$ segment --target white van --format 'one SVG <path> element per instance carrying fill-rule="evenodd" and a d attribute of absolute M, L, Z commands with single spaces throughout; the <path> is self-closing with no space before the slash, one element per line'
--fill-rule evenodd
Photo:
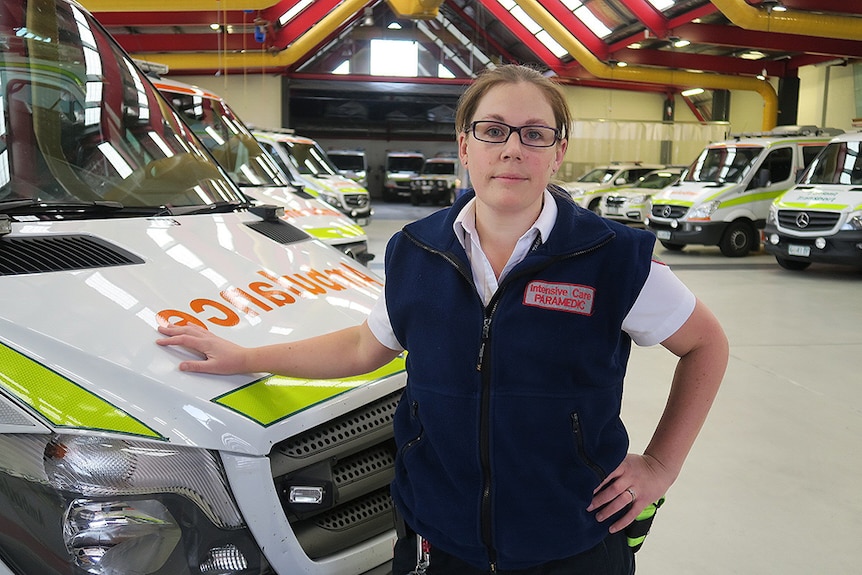
<path fill-rule="evenodd" d="M 681 251 L 687 244 L 717 245 L 726 257 L 740 257 L 759 249 L 761 233 L 772 201 L 796 183 L 805 168 L 828 142 L 837 130 L 822 130 L 815 127 L 786 126 L 764 133 L 737 136 L 730 140 L 710 144 L 702 151 L 677 183 L 663 189 L 651 198 L 650 214 L 646 224 L 667 250 Z"/>
<path fill-rule="evenodd" d="M 80 5 L 70 0 L 4 0 L 0 22 L 0 305 L 0 575 L 51 575 L 114 574 L 351 575 L 388 573 L 395 533 L 389 489 L 395 453 L 390 420 L 405 382 L 401 358 L 367 376 L 331 381 L 294 380 L 263 373 L 217 376 L 180 372 L 177 363 L 190 352 L 156 346 L 158 324 L 194 323 L 248 347 L 315 335 L 362 322 L 381 293 L 383 280 L 346 255 L 280 218 L 278 207 L 251 205 L 142 71 Z"/>
<path fill-rule="evenodd" d="M 836 137 L 823 149 L 808 169 L 800 183 L 783 194 L 772 205 L 765 225 L 766 251 L 773 254 L 781 267 L 791 270 L 803 270 L 813 262 L 829 263 L 856 266 L 862 266 L 862 132 L 853 132 Z"/>
<path fill-rule="evenodd" d="M 286 221 L 299 227 L 311 235 L 333 245 L 365 265 L 375 257 L 367 250 L 367 235 L 361 226 L 329 203 L 306 193 L 285 174 L 268 153 L 264 151 L 247 127 L 220 96 L 208 90 L 166 78 L 150 78 L 155 86 L 171 103 L 221 166 L 248 197 L 259 203 L 270 203 L 283 206 Z"/>
<path fill-rule="evenodd" d="M 654 170 L 664 168 L 664 165 L 639 162 L 614 162 L 607 165 L 597 166 L 587 172 L 575 181 L 559 183 L 559 185 L 568 191 L 575 203 L 599 214 L 606 193 L 611 190 L 633 185 L 642 177 Z"/>
<path fill-rule="evenodd" d="M 362 225 L 369 223 L 373 213 L 370 195 L 367 189 L 361 186 L 355 181 L 339 174 L 338 169 L 315 140 L 295 134 L 293 130 L 261 130 L 255 129 L 253 133 L 258 142 L 270 155 L 282 170 L 298 185 L 304 188 L 306 192 L 323 200 Z"/>
<path fill-rule="evenodd" d="M 411 198 L 411 179 L 420 173 L 425 161 L 425 155 L 419 152 L 405 151 L 388 151 L 386 155 L 382 199 L 387 202 L 392 202 Z"/>
<path fill-rule="evenodd" d="M 328 158 L 336 167 L 339 173 L 344 176 L 355 181 L 363 188 L 368 189 L 368 165 L 365 151 L 360 149 L 331 149 L 326 152 Z"/>

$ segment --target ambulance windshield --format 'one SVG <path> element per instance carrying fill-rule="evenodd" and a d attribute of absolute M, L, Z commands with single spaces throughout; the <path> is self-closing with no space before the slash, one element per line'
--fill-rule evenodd
<path fill-rule="evenodd" d="M 708 147 L 703 151 L 689 168 L 684 181 L 689 182 L 700 182 L 724 184 L 740 182 L 751 169 L 754 162 L 763 150 L 761 146 L 721 146 L 719 147 Z"/>
<path fill-rule="evenodd" d="M 176 114 L 148 80 L 96 22 L 74 4 L 63 2 L 2 2 L 0 12 L 0 202 L 22 204 L 110 204 L 120 207 L 188 206 L 229 205 L 246 201 L 235 186 L 229 182 Z"/>
<path fill-rule="evenodd" d="M 855 141 L 835 142 L 829 144 L 817 157 L 812 163 L 803 179 L 802 183 L 811 185 L 822 184 L 830 184 L 862 186 L 862 142 Z"/>

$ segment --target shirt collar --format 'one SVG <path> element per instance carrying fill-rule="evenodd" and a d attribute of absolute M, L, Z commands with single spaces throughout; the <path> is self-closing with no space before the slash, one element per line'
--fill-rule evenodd
<path fill-rule="evenodd" d="M 546 188 L 543 193 L 543 207 L 537 219 L 522 237 L 538 238 L 540 242 L 545 242 L 550 235 L 556 221 L 558 210 L 556 202 L 550 192 Z M 476 235 L 475 214 L 476 197 L 472 197 L 456 216 L 453 225 L 453 232 L 463 248 L 469 252 L 468 239 L 468 234 Z"/>

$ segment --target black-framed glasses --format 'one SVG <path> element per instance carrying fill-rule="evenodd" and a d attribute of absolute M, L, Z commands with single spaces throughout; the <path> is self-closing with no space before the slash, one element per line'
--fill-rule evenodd
<path fill-rule="evenodd" d="M 483 142 L 501 144 L 507 142 L 513 132 L 517 133 L 522 144 L 531 147 L 543 148 L 553 146 L 561 138 L 560 131 L 554 128 L 538 125 L 512 126 L 501 122 L 487 121 L 475 121 L 470 124 L 469 129 L 475 139 Z"/>

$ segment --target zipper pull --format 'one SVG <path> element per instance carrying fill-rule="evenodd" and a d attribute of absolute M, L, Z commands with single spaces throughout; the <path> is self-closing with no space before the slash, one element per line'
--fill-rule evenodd
<path fill-rule="evenodd" d="M 484 354 L 486 343 L 489 339 L 489 335 L 491 318 L 486 316 L 483 322 L 482 335 L 482 339 L 480 347 L 477 365 L 477 371 L 481 371 L 483 362 Z"/>

